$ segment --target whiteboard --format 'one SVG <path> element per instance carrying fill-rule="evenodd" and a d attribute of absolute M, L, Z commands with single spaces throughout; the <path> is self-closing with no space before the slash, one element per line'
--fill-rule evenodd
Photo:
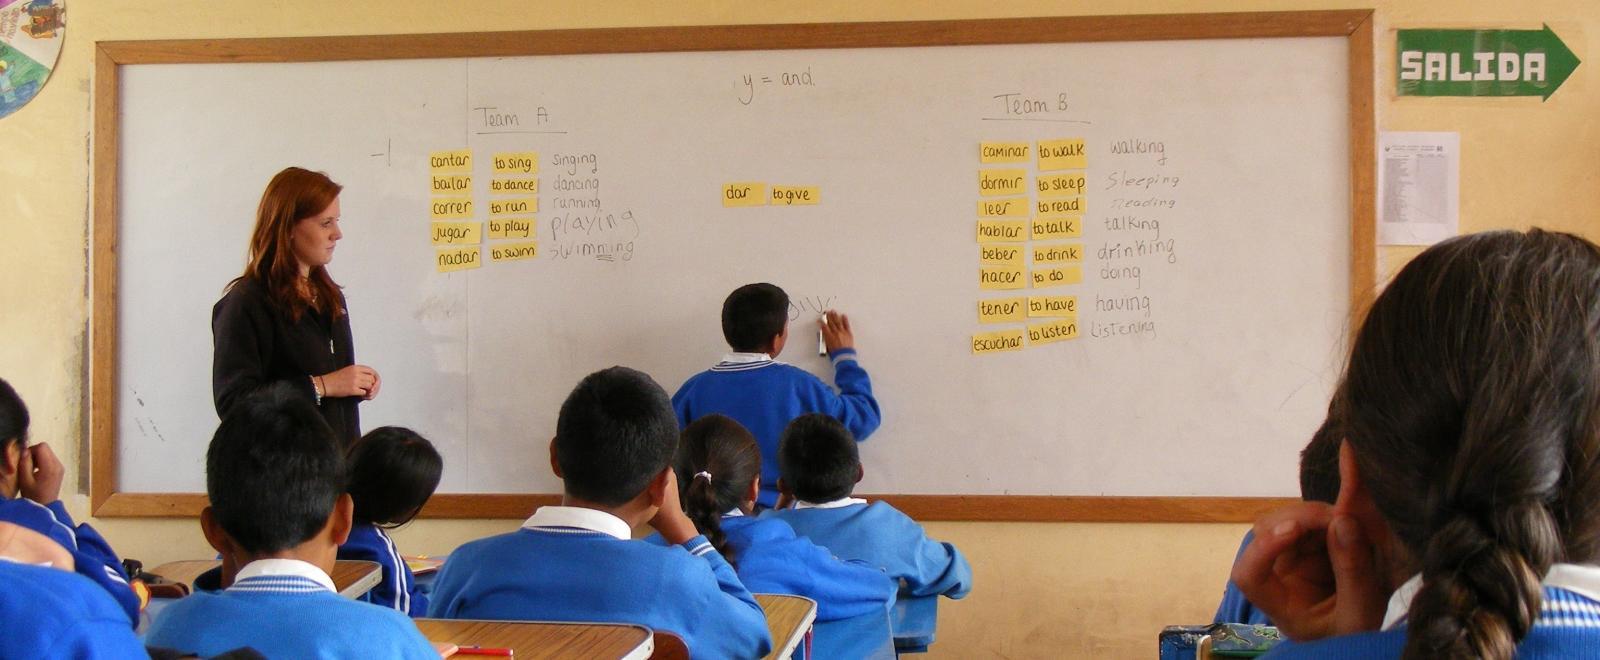
<path fill-rule="evenodd" d="M 1350 307 L 1351 226 L 1347 38 L 1306 38 L 432 59 L 347 62 L 122 65 L 121 70 L 116 455 L 121 492 L 204 492 L 204 451 L 217 422 L 210 398 L 210 307 L 242 269 L 254 210 L 267 179 L 288 164 L 326 171 L 342 185 L 343 239 L 330 270 L 349 298 L 358 360 L 383 373 L 382 396 L 362 406 L 363 427 L 409 425 L 436 442 L 446 459 L 441 493 L 559 493 L 545 453 L 561 400 L 583 374 L 618 363 L 650 372 L 669 392 L 725 353 L 717 316 L 723 296 L 740 284 L 766 280 L 786 288 L 794 304 L 787 361 L 832 381 L 814 342 L 818 309 L 847 311 L 885 416 L 881 429 L 860 446 L 867 473 L 861 492 L 915 494 L 1194 496 L 1279 496 L 1295 494 L 1295 454 L 1320 421 L 1338 370 Z M 1081 238 L 1025 245 L 1081 244 L 1081 283 L 1042 290 L 981 291 L 977 234 L 980 169 L 1026 168 L 1029 207 L 1040 164 L 981 164 L 979 144 L 1082 138 L 1088 157 Z M 475 221 L 486 222 L 494 153 L 538 152 L 537 258 L 439 274 L 430 234 L 430 153 L 471 148 Z M 1023 295 L 1077 295 L 1078 338 L 975 356 L 972 335 L 1027 325 L 978 323 L 977 302 Z M 734 181 L 816 187 L 818 205 L 724 207 L 724 186 Z"/>

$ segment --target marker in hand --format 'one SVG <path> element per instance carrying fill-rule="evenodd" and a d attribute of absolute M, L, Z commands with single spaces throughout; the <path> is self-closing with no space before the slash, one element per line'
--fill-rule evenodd
<path fill-rule="evenodd" d="M 818 335 L 818 356 L 827 356 L 828 352 L 823 328 L 827 325 L 827 317 L 825 313 L 820 316 Z"/>

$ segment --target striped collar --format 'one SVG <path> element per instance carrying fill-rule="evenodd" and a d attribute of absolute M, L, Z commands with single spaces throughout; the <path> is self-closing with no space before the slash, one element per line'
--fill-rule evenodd
<path fill-rule="evenodd" d="M 579 507 L 557 506 L 544 506 L 537 509 L 535 513 L 523 524 L 522 528 L 543 531 L 559 531 L 575 529 L 600 533 L 622 540 L 630 540 L 632 529 L 621 519 L 607 512 Z"/>
<path fill-rule="evenodd" d="M 764 353 L 733 352 L 724 355 L 721 361 L 712 367 L 712 371 L 742 371 L 762 368 L 776 363 L 771 356 Z"/>
<path fill-rule="evenodd" d="M 840 499 L 827 502 L 816 503 L 797 500 L 792 507 L 795 509 L 827 509 L 842 508 L 848 506 L 859 504 L 867 504 L 866 500 L 859 498 L 846 497 Z"/>
<path fill-rule="evenodd" d="M 239 570 L 232 585 L 224 591 L 231 592 L 255 592 L 300 593 L 337 592 L 334 583 L 327 573 L 311 563 L 295 559 L 268 558 L 251 562 Z"/>
<path fill-rule="evenodd" d="M 1544 587 L 1558 589 L 1574 593 L 1593 601 L 1600 602 L 1600 567 L 1587 565 L 1561 563 L 1552 566 L 1542 583 Z M 1422 575 L 1418 573 L 1401 585 L 1390 597 L 1382 626 L 1382 630 L 1390 630 L 1405 624 L 1411 603 L 1422 588 Z M 1542 606 L 1541 616 L 1561 616 L 1568 606 L 1547 601 Z"/>

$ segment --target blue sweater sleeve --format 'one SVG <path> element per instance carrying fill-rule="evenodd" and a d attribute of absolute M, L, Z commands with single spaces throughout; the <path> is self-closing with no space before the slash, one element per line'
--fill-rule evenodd
<path fill-rule="evenodd" d="M 762 657 L 772 649 L 764 612 L 739 579 L 732 568 L 704 536 L 695 536 L 681 545 L 690 554 L 704 560 L 715 577 L 721 597 L 705 603 L 707 609 L 698 612 L 694 624 L 699 631 L 695 636 L 699 648 L 690 648 L 695 657 Z M 716 647 L 707 648 L 706 641 L 715 641 Z"/>
<path fill-rule="evenodd" d="M 894 599 L 897 587 L 884 571 L 865 562 L 840 560 L 824 549 L 803 538 L 797 538 L 796 545 L 806 546 L 801 552 L 813 581 L 814 599 L 818 603 L 817 621 L 833 621 L 875 612 L 884 613 Z"/>
<path fill-rule="evenodd" d="M 898 520 L 899 532 L 892 535 L 904 541 L 904 547 L 915 547 L 914 553 L 904 559 L 910 561 L 905 572 L 905 594 L 916 597 L 942 595 L 955 599 L 963 598 L 972 588 L 972 574 L 970 565 L 961 553 L 950 543 L 936 541 L 928 537 L 921 525 L 897 510 L 888 509 L 890 515 Z"/>
<path fill-rule="evenodd" d="M 59 522 L 72 528 L 77 541 L 79 552 L 93 558 L 99 563 L 109 568 L 126 582 L 127 576 L 117 555 L 106 540 L 95 530 L 87 524 L 80 525 L 75 523 L 63 505 L 59 500 L 46 505 Z"/>
<path fill-rule="evenodd" d="M 133 591 L 119 558 L 102 536 L 88 524 L 77 525 L 59 500 L 45 506 L 56 520 L 66 527 L 71 528 L 78 548 L 73 551 L 75 572 L 88 578 L 99 585 L 109 593 L 128 617 L 131 626 L 137 626 L 139 620 L 140 603 L 138 595 Z"/>
<path fill-rule="evenodd" d="M 881 410 L 872 392 L 870 379 L 865 369 L 860 366 L 855 348 L 835 350 L 830 355 L 835 368 L 835 383 L 839 389 L 837 396 L 826 387 L 825 412 L 840 420 L 859 442 L 864 440 L 879 427 L 881 420 Z"/>

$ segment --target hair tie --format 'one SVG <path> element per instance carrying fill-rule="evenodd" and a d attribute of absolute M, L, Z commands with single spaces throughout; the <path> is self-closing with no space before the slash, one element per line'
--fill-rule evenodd
<path fill-rule="evenodd" d="M 697 479 L 703 476 L 708 482 L 712 481 L 712 476 L 709 472 L 705 471 L 700 471 L 694 475 L 692 479 Z"/>

